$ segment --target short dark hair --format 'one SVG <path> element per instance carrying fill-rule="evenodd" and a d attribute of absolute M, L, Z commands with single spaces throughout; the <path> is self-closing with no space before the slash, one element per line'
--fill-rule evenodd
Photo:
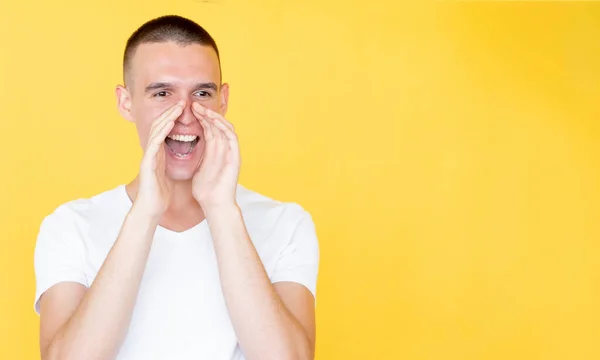
<path fill-rule="evenodd" d="M 201 26 L 195 22 L 187 18 L 176 15 L 165 15 L 148 21 L 142 25 L 131 35 L 127 41 L 123 57 L 123 75 L 125 83 L 129 70 L 130 62 L 139 45 L 146 43 L 156 43 L 173 41 L 181 45 L 197 44 L 209 46 L 214 49 L 219 60 L 219 70 L 220 68 L 220 60 L 219 51 L 215 41 L 209 33 Z"/>

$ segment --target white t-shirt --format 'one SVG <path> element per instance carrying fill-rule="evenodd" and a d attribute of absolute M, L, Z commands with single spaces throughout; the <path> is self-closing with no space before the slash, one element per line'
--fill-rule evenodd
<path fill-rule="evenodd" d="M 186 231 L 175 232 L 159 226 L 156 231 L 128 332 L 117 358 L 119 360 L 186 360 L 190 359 L 235 360 L 244 359 L 231 323 L 220 285 L 216 258 L 209 229 L 206 220 Z M 39 297 L 54 284 L 66 281 L 76 282 L 90 287 L 116 238 L 132 204 L 126 192 L 124 184 L 90 198 L 74 200 L 59 206 L 43 220 L 37 239 L 34 258 L 36 285 L 34 308 L 39 315 Z M 248 232 L 272 283 L 283 281 L 296 282 L 305 286 L 315 295 L 319 258 L 319 249 L 315 228 L 310 214 L 297 204 L 276 201 L 238 185 L 237 198 Z"/>

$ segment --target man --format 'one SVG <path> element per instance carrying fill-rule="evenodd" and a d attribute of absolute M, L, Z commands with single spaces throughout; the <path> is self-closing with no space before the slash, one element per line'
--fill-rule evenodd
<path fill-rule="evenodd" d="M 40 344 L 42 359 L 110 360 L 193 359 L 313 359 L 315 343 L 315 293 L 319 256 L 318 243 L 311 215 L 297 204 L 279 202 L 238 185 L 240 161 L 237 137 L 232 124 L 224 118 L 228 103 L 229 86 L 222 82 L 218 48 L 210 35 L 193 21 L 177 16 L 165 16 L 147 22 L 131 35 L 126 46 L 124 60 L 124 86 L 117 86 L 116 93 L 120 115 L 135 124 L 144 153 L 138 175 L 132 181 L 89 198 L 70 201 L 57 207 L 41 224 L 35 251 L 36 292 L 35 309 L 40 316 Z"/>

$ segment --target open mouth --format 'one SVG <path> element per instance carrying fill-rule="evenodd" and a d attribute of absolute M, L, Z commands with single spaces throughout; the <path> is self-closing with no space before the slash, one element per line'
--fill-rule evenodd
<path fill-rule="evenodd" d="M 182 158 L 192 153 L 199 140 L 199 137 L 195 135 L 169 135 L 165 140 L 166 145 L 170 152 L 180 158 Z"/>

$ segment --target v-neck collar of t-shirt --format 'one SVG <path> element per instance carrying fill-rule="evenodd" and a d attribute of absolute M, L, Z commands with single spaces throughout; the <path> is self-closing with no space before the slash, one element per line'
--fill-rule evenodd
<path fill-rule="evenodd" d="M 191 234 L 197 234 L 204 229 L 207 225 L 207 221 L 205 217 L 202 221 L 187 229 L 182 231 L 177 231 L 169 229 L 158 224 L 156 231 L 156 235 L 164 235 L 170 237 L 187 237 Z M 133 203 L 128 194 L 126 188 L 126 184 L 120 184 L 119 187 L 120 196 L 123 200 L 124 204 L 126 204 L 128 210 L 132 207 Z"/>

